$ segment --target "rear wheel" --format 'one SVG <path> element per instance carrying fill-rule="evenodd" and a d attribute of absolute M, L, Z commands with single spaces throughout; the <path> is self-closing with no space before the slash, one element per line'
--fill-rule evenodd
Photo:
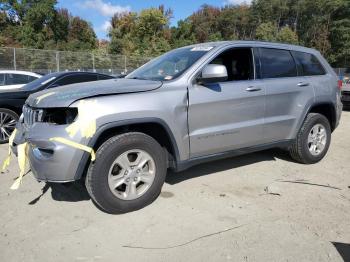
<path fill-rule="evenodd" d="M 111 138 L 101 145 L 96 154 L 96 161 L 90 164 L 86 179 L 86 186 L 89 193 L 94 202 L 105 211 L 109 213 L 121 213 L 133 211 L 144 207 L 152 202 L 156 199 L 160 192 L 165 179 L 167 169 L 166 164 L 166 158 L 163 149 L 156 140 L 149 136 L 142 133 L 133 132 L 120 135 Z"/>
<path fill-rule="evenodd" d="M 14 130 L 16 126 L 19 116 L 13 111 L 8 109 L 2 108 L 0 108 L 0 144 L 7 143 L 11 134 Z"/>
<path fill-rule="evenodd" d="M 331 139 L 331 130 L 330 125 L 328 119 L 324 116 L 320 114 L 316 113 L 310 113 L 306 118 L 301 128 L 298 133 L 297 137 L 294 142 L 290 149 L 290 153 L 292 158 L 297 161 L 301 163 L 307 164 L 311 164 L 316 163 L 323 159 L 327 152 L 329 148 Z"/>

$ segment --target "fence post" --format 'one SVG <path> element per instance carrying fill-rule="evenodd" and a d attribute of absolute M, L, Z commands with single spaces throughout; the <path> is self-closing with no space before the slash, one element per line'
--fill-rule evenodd
<path fill-rule="evenodd" d="M 124 74 L 127 74 L 127 58 L 125 54 L 124 57 Z"/>
<path fill-rule="evenodd" d="M 59 51 L 56 51 L 56 71 L 59 72 L 60 70 L 60 64 L 59 55 Z"/>
<path fill-rule="evenodd" d="M 17 70 L 16 59 L 16 48 L 13 48 L 13 62 L 14 70 Z"/>
<path fill-rule="evenodd" d="M 92 54 L 92 60 L 93 72 L 96 72 L 95 67 L 95 57 L 93 53 Z"/>

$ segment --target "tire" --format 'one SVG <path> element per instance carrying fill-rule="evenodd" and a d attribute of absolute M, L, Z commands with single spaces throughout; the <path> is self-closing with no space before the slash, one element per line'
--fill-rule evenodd
<path fill-rule="evenodd" d="M 298 133 L 296 138 L 289 150 L 291 157 L 296 161 L 300 163 L 307 164 L 313 164 L 318 162 L 323 159 L 327 152 L 329 148 L 331 140 L 331 128 L 328 119 L 324 116 L 320 114 L 316 113 L 309 113 L 306 118 Z M 323 141 L 324 145 L 323 150 L 318 152 L 312 152 L 313 150 L 309 148 L 311 147 L 313 142 L 309 144 L 309 136 L 312 129 L 321 130 L 324 126 L 324 132 L 326 135 L 326 139 L 327 140 Z"/>
<path fill-rule="evenodd" d="M 136 132 L 132 132 L 115 136 L 109 139 L 100 146 L 96 153 L 96 160 L 89 166 L 85 182 L 87 190 L 94 203 L 104 211 L 111 214 L 116 214 L 134 211 L 142 208 L 150 204 L 159 196 L 162 187 L 164 183 L 167 171 L 166 156 L 163 149 L 156 140 L 145 134 Z M 137 163 L 140 154 L 150 159 L 141 169 L 142 176 L 137 177 L 133 166 L 124 169 L 125 155 L 128 159 L 127 163 Z M 135 190 L 132 195 L 130 190 L 126 191 L 129 187 L 126 181 L 128 178 L 132 181 L 143 178 L 143 171 L 145 168 L 150 170 L 144 172 L 153 175 L 153 182 L 147 184 L 142 181 L 136 182 L 129 182 L 129 185 L 140 184 L 135 185 Z M 123 179 L 124 183 L 117 187 L 110 184 L 110 180 L 115 179 L 119 181 Z M 140 188 L 146 191 L 132 200 L 131 196 L 136 196 Z M 118 159 L 122 159 L 123 165 L 119 165 Z M 133 153 L 135 159 L 128 160 Z M 116 170 L 117 176 L 111 174 Z M 137 172 L 141 171 L 137 166 Z M 126 175 L 127 170 L 130 174 Z M 130 199 L 126 198 L 127 195 Z M 147 190 L 142 188 L 148 188 Z"/>
<path fill-rule="evenodd" d="M 11 110 L 3 108 L 0 108 L 0 144 L 8 143 L 10 135 L 14 130 L 17 122 L 19 118 L 18 114 Z"/>

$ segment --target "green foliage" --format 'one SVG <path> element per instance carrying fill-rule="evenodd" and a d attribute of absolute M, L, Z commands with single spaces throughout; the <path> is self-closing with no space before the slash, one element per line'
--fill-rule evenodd
<path fill-rule="evenodd" d="M 138 13 L 134 12 L 115 14 L 111 20 L 111 28 L 109 34 L 110 42 L 104 46 L 104 52 L 133 56 L 155 56 L 174 48 L 200 42 L 227 40 L 262 40 L 304 45 L 319 50 L 335 66 L 343 67 L 350 65 L 350 0 L 253 0 L 252 5 L 227 5 L 223 7 L 216 7 L 208 5 L 203 5 L 186 19 L 178 21 L 178 25 L 170 28 L 170 20 L 172 16 L 172 10 L 162 7 L 145 9 Z M 74 17 L 69 14 L 68 10 L 55 8 L 57 0 L 0 0 L 0 46 L 20 46 L 64 50 L 91 50 L 96 49 L 96 37 L 90 24 L 78 17 Z"/>
<path fill-rule="evenodd" d="M 74 17 L 65 9 L 56 9 L 57 0 L 3 0 L 0 4 L 0 43 L 9 46 L 20 46 L 41 49 L 76 50 L 88 50 L 96 48 L 96 36 L 90 24 L 78 17 Z"/>
<path fill-rule="evenodd" d="M 259 25 L 256 30 L 255 35 L 256 39 L 260 40 L 269 41 L 276 41 L 276 34 L 278 29 L 277 28 L 272 22 L 267 22 Z"/>
<path fill-rule="evenodd" d="M 276 40 L 279 42 L 293 44 L 298 44 L 298 37 L 296 33 L 288 26 L 285 26 L 277 32 L 276 36 Z"/>
<path fill-rule="evenodd" d="M 111 39 L 110 50 L 113 53 L 119 53 L 127 55 L 137 55 L 154 56 L 165 52 L 171 49 L 170 40 L 171 31 L 169 28 L 169 21 L 172 14 L 171 9 L 165 10 L 163 6 L 156 8 L 144 9 L 139 14 L 133 12 L 114 15 L 111 21 L 112 26 L 109 33 Z"/>

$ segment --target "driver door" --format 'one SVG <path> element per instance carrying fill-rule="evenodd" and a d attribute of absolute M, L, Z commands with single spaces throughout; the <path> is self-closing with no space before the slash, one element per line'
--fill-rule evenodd
<path fill-rule="evenodd" d="M 263 133 L 265 102 L 265 87 L 262 81 L 255 79 L 255 69 L 253 55 L 253 50 L 250 48 L 231 48 L 218 55 L 210 64 L 221 64 L 226 66 L 228 74 L 228 81 L 206 84 L 201 84 L 195 81 L 189 88 L 189 110 L 188 115 L 191 158 L 214 154 L 249 147 L 263 143 Z"/>

